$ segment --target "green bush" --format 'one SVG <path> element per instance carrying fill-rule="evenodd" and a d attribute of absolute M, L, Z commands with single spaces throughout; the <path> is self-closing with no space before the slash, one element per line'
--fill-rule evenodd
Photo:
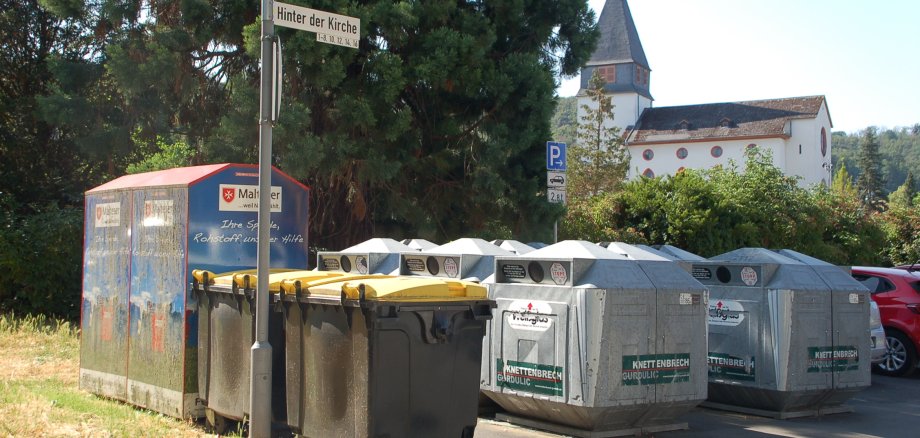
<path fill-rule="evenodd" d="M 21 313 L 39 313 L 74 320 L 79 317 L 79 304 L 81 287 L 83 218 L 82 208 L 63 208 L 53 205 L 31 209 L 35 212 L 28 215 L 16 212 L 9 198 L 0 199 L 0 284 L 0 310 Z"/>

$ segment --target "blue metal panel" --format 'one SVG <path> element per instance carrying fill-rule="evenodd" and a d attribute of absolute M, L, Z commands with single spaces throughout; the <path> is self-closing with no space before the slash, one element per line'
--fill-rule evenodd
<path fill-rule="evenodd" d="M 186 364 L 186 244 L 188 189 L 180 188 L 147 188 L 134 191 L 133 226 L 132 235 L 129 362 L 128 367 L 128 396 L 131 403 L 179 417 L 184 417 Z"/>
<path fill-rule="evenodd" d="M 85 225 L 83 267 L 80 376 L 80 387 L 88 391 L 110 397 L 126 400 L 126 393 L 124 384 L 127 364 L 127 306 L 129 290 L 129 268 L 131 216 L 131 198 L 126 190 L 87 196 L 85 206 Z"/>
<path fill-rule="evenodd" d="M 256 267 L 257 244 L 258 176 L 255 168 L 241 166 L 228 168 L 193 185 L 190 190 L 189 265 L 191 269 L 204 269 L 219 273 Z M 271 222 L 271 247 L 270 259 L 272 268 L 307 269 L 308 193 L 306 188 L 273 169 L 273 199 L 279 200 L 278 204 L 273 203 Z"/>

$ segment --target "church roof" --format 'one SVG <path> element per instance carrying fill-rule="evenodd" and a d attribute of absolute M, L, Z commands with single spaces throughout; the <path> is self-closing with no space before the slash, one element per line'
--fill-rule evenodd
<path fill-rule="evenodd" d="M 598 27 L 601 34 L 594 52 L 586 66 L 605 65 L 621 63 L 634 62 L 650 70 L 650 68 L 639 38 L 638 33 L 626 0 L 607 0 L 598 20 Z"/>
<path fill-rule="evenodd" d="M 785 130 L 787 122 L 793 119 L 816 118 L 825 101 L 824 95 L 763 100 L 705 104 L 651 108 L 645 109 L 628 138 L 629 144 L 663 142 L 667 143 L 722 138 L 768 137 L 790 135 Z"/>

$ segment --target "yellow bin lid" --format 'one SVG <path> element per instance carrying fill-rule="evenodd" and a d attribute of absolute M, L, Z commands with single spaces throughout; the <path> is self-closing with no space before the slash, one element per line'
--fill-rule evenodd
<path fill-rule="evenodd" d="M 310 286 L 307 291 L 309 295 L 326 296 L 340 298 L 344 292 L 347 299 L 356 300 L 360 298 L 362 287 L 364 291 L 364 299 L 382 301 L 432 302 L 439 301 L 464 301 L 487 298 L 487 288 L 474 282 L 445 280 L 435 278 L 413 277 L 369 277 L 360 279 L 347 278 Z"/>

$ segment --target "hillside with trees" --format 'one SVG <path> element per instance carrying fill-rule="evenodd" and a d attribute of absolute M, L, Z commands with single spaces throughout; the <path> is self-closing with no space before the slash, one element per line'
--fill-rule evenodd
<path fill-rule="evenodd" d="M 886 195 L 894 191 L 905 182 L 908 172 L 913 171 L 914 175 L 918 174 L 917 169 L 920 169 L 920 122 L 910 127 L 899 127 L 881 130 L 871 127 L 865 129 L 872 129 L 878 143 L 878 153 L 880 160 L 880 174 L 882 194 Z M 849 134 L 842 132 L 833 132 L 832 139 L 832 160 L 834 168 L 844 165 L 853 176 L 857 178 L 863 173 L 859 157 L 859 150 L 860 142 L 866 131 L 864 130 L 859 133 Z"/>

